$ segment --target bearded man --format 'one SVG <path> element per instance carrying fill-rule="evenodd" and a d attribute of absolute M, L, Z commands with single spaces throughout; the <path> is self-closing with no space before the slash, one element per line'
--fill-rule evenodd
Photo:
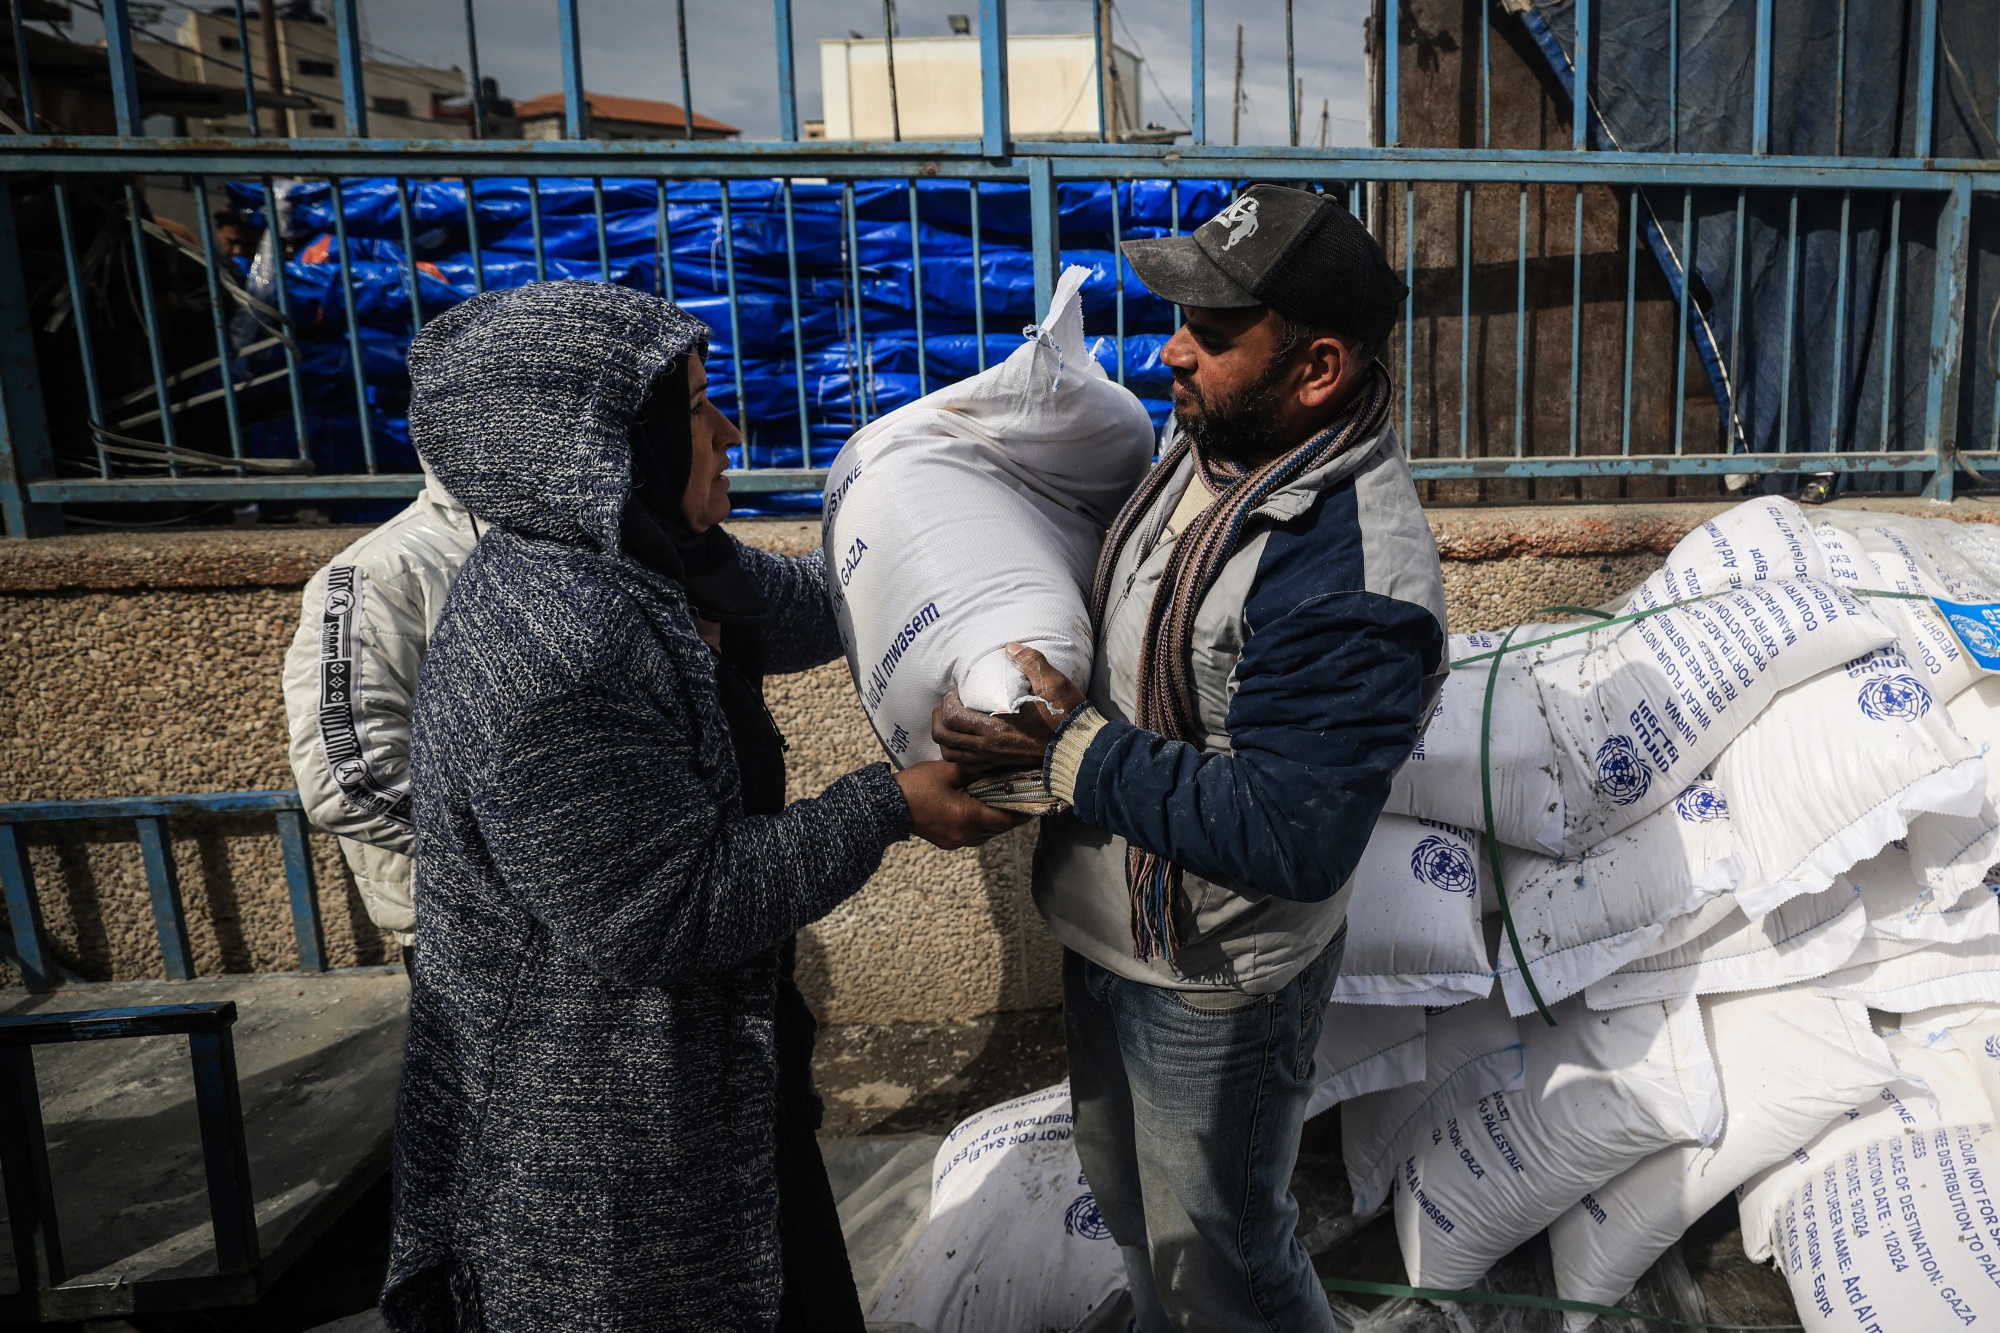
<path fill-rule="evenodd" d="M 1333 1329 L 1327 1301 L 1294 1230 L 1298 1210 L 1290 1189 L 1325 1004 L 1340 963 L 1351 877 L 1400 767 L 1432 714 L 1447 671 L 1444 599 L 1438 555 L 1389 416 L 1391 380 L 1378 358 L 1407 292 L 1367 230 L 1327 196 L 1256 185 L 1190 236 L 1127 242 L 1123 251 L 1151 291 L 1183 308 L 1185 321 L 1162 353 L 1174 374 L 1174 426 L 1161 459 L 1109 531 L 1092 590 L 1097 655 L 1087 695 L 1028 649 L 1014 655 L 1044 705 L 993 718 L 948 699 L 933 720 L 947 758 L 998 768 L 1040 763 L 1046 788 L 1072 808 L 1043 822 L 1034 877 L 1035 902 L 1064 947 L 1064 993 L 1076 1146 L 1098 1206 L 1125 1258 L 1140 1332 Z"/>

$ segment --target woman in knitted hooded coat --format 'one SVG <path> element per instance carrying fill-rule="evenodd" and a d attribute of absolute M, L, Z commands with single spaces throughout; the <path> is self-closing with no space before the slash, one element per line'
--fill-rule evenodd
<path fill-rule="evenodd" d="M 422 668 L 411 730 L 418 924 L 409 1036 L 396 1128 L 394 1242 L 382 1310 L 394 1330 L 765 1330 L 777 1325 L 795 1248 L 831 1250 L 847 1313 L 820 1307 L 820 1327 L 855 1322 L 852 1289 L 811 1132 L 810 1019 L 789 978 L 789 938 L 862 887 L 888 845 L 914 832 L 946 846 L 981 841 L 1015 821 L 967 797 L 955 766 L 867 767 L 785 807 L 782 742 L 761 703 L 762 674 L 817 666 L 841 653 L 820 555 L 790 559 L 741 546 L 713 524 L 727 512 L 726 451 L 738 435 L 701 392 L 708 329 L 666 301 L 606 284 L 564 282 L 482 294 L 427 324 L 410 351 L 412 439 L 442 484 L 489 529 L 453 586 Z"/>

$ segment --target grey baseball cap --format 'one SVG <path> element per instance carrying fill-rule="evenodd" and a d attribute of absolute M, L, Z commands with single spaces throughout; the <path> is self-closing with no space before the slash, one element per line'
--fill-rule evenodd
<path fill-rule="evenodd" d="M 1268 305 L 1289 318 L 1367 343 L 1382 340 L 1393 327 L 1408 292 L 1365 227 L 1329 196 L 1274 185 L 1253 185 L 1190 235 L 1127 241 L 1121 248 L 1139 277 L 1154 294 L 1179 306 L 1229 308 Z"/>

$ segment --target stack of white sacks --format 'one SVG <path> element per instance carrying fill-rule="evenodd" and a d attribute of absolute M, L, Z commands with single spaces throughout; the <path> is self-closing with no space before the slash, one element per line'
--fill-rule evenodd
<path fill-rule="evenodd" d="M 1338 1102 L 1357 1211 L 1391 1203 L 1412 1286 L 1461 1289 L 1546 1227 L 1561 1297 L 1615 1305 L 1691 1223 L 1737 1191 L 1747 1252 L 1785 1269 L 1808 1328 L 1929 1329 L 2000 1318 L 2000 1175 L 1988 1178 L 1983 1155 L 2000 1151 L 2000 904 L 1988 875 L 2000 855 L 2000 682 L 1979 664 L 2000 642 L 1979 608 L 2000 601 L 2000 530 L 1887 513 L 1801 509 L 1775 497 L 1742 504 L 1691 534 L 1619 610 L 1693 603 L 1481 660 L 1501 645 L 1498 633 L 1453 636 L 1455 668 L 1420 749 L 1402 771 L 1355 879 L 1347 953 L 1319 1047 L 1317 1110 Z M 1500 926 L 1482 794 L 1482 719 L 1490 688 L 1490 823 L 1527 977 Z M 1515 644 L 1545 639 L 1574 622 L 1516 630 Z"/>

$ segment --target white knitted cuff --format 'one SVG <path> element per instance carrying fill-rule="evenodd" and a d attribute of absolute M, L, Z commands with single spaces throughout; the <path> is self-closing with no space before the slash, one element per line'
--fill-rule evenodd
<path fill-rule="evenodd" d="M 1048 783 L 1051 793 L 1074 805 L 1077 779 L 1082 761 L 1091 743 L 1108 721 L 1091 705 L 1086 703 L 1080 706 L 1058 734 L 1051 748 L 1047 766 Z"/>

